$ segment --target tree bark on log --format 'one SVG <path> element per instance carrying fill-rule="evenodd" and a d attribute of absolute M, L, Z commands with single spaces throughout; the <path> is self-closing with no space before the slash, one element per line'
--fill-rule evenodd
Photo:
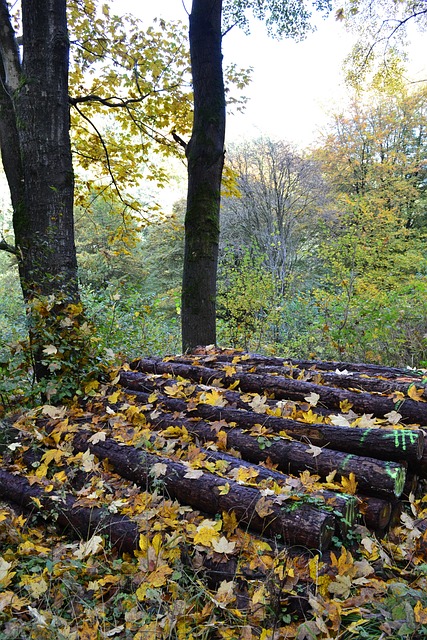
<path fill-rule="evenodd" d="M 421 380 L 421 374 L 404 368 L 391 367 L 370 363 L 361 363 L 338 361 L 321 361 L 269 356 L 264 356 L 259 354 L 225 350 L 221 352 L 213 354 L 206 353 L 202 354 L 196 351 L 187 356 L 183 355 L 176 358 L 183 362 L 203 362 L 209 364 L 216 362 L 230 362 L 239 359 L 238 364 L 267 365 L 280 367 L 284 366 L 292 366 L 307 369 L 315 369 L 323 371 L 328 371 L 345 370 L 371 376 L 380 376 L 386 378 L 412 377 L 414 381 Z"/>
<path fill-rule="evenodd" d="M 318 501 L 318 507 L 321 509 L 323 505 L 327 509 L 332 509 L 337 517 L 336 525 L 338 533 L 344 537 L 353 526 L 356 520 L 357 514 L 357 507 L 359 500 L 354 496 L 347 494 L 334 492 L 327 490 L 315 491 L 305 494 L 305 497 Z M 264 467 L 226 453 L 213 451 L 201 448 L 200 452 L 205 455 L 207 461 L 224 461 L 228 463 L 227 474 L 231 469 L 249 468 L 257 472 L 257 476 L 253 478 L 254 484 L 258 485 L 258 482 L 272 480 L 280 486 L 286 486 L 286 483 L 290 480 L 289 476 L 278 471 Z"/>
<path fill-rule="evenodd" d="M 61 529 L 78 533 L 80 538 L 87 539 L 95 533 L 107 536 L 114 547 L 120 552 L 126 551 L 131 553 L 137 548 L 139 537 L 138 525 L 125 516 L 108 514 L 105 509 L 76 506 L 77 500 L 69 494 L 64 495 L 52 492 L 46 494 L 43 489 L 35 485 L 31 485 L 25 477 L 7 472 L 0 469 L 0 496 L 16 504 L 46 517 L 47 514 L 52 514 L 52 521 L 58 524 Z M 34 499 L 39 500 L 42 506 L 38 506 Z"/>
<path fill-rule="evenodd" d="M 402 464 L 349 454 L 325 448 L 315 456 L 310 451 L 308 445 L 278 437 L 272 440 L 262 436 L 258 437 L 249 435 L 242 429 L 233 427 L 226 429 L 228 446 L 239 451 L 244 459 L 250 462 L 257 463 L 270 459 L 284 473 L 298 474 L 307 470 L 324 478 L 336 469 L 338 476 L 348 476 L 353 472 L 360 492 L 386 497 L 399 497 L 402 493 L 406 477 L 406 467 Z M 193 435 L 205 442 L 211 440 L 216 441 L 217 434 L 210 424 L 203 421 L 176 420 L 171 413 L 166 420 L 167 425 L 183 426 Z M 159 417 L 151 422 L 157 424 L 163 419 Z"/>
<path fill-rule="evenodd" d="M 209 385 L 215 380 L 219 381 L 226 387 L 238 383 L 242 391 L 258 393 L 262 390 L 269 393 L 273 393 L 277 399 L 289 399 L 303 401 L 307 395 L 313 392 L 319 395 L 321 404 L 339 410 L 341 402 L 348 401 L 356 412 L 372 414 L 381 417 L 390 412 L 396 410 L 396 404 L 391 398 L 360 392 L 351 391 L 275 376 L 238 373 L 229 376 L 225 373 L 214 369 L 171 362 L 164 362 L 160 359 L 147 359 L 139 359 L 133 364 L 135 369 L 151 373 L 167 373 L 180 376 Z M 419 424 L 427 424 L 427 402 L 417 402 L 408 398 L 399 404 L 399 413 L 405 418 Z"/>
<path fill-rule="evenodd" d="M 359 509 L 363 517 L 366 526 L 373 531 L 378 531 L 386 529 L 388 526 L 390 521 L 392 510 L 392 503 L 372 496 L 363 496 L 359 505 Z"/>
<path fill-rule="evenodd" d="M 305 504 L 289 510 L 270 499 L 260 502 L 262 495 L 258 489 L 240 485 L 229 480 L 229 492 L 221 496 L 224 479 L 209 473 L 201 472 L 200 478 L 191 477 L 191 469 L 182 463 L 129 446 L 122 446 L 110 439 L 95 444 L 88 442 L 89 433 L 81 432 L 72 440 L 77 451 L 84 451 L 88 449 L 100 459 L 107 459 L 119 475 L 141 486 L 148 486 L 155 478 L 150 472 L 154 465 L 158 463 L 165 465 L 165 472 L 161 479 L 168 494 L 172 497 L 199 510 L 212 514 L 234 511 L 239 524 L 271 537 L 280 536 L 286 545 L 300 545 L 315 549 L 324 550 L 329 546 L 335 527 L 334 515 Z"/>
<path fill-rule="evenodd" d="M 240 371 L 246 373 L 250 372 L 259 375 L 275 375 L 317 384 L 328 385 L 351 390 L 364 391 L 371 393 L 378 393 L 386 395 L 390 395 L 397 391 L 407 395 L 409 388 L 414 385 L 419 389 L 423 388 L 423 395 L 427 397 L 427 388 L 425 383 L 419 377 L 407 376 L 385 380 L 357 372 L 347 372 L 346 374 L 315 369 L 304 369 L 291 366 L 292 365 L 279 367 L 267 365 L 256 365 L 244 363 L 238 365 Z M 217 363 L 221 365 L 219 366 L 215 363 L 210 363 L 211 367 L 215 367 L 215 369 L 222 370 L 223 363 Z"/>
<path fill-rule="evenodd" d="M 336 469 L 339 476 L 348 476 L 353 473 L 358 484 L 359 491 L 371 495 L 377 495 L 384 498 L 399 497 L 402 493 L 406 477 L 406 464 L 345 453 L 327 448 L 313 452 L 309 450 L 309 445 L 275 436 L 268 438 L 264 435 L 256 437 L 247 434 L 244 429 L 224 425 L 227 435 L 228 446 L 238 450 L 247 461 L 257 463 L 270 459 L 284 473 L 298 474 L 306 470 L 319 475 L 324 478 Z M 181 413 L 186 411 L 187 405 L 183 400 L 161 396 L 157 400 L 159 408 L 157 417 L 150 417 L 151 423 L 155 425 L 163 424 L 184 427 L 203 442 L 217 439 L 217 432 L 209 423 L 202 421 L 194 421 L 188 418 L 176 419 L 174 415 L 159 411 L 162 405 L 175 412 Z M 144 402 L 148 402 L 148 394 L 139 393 L 139 397 Z M 191 412 L 192 416 L 199 414 L 200 404 L 197 409 Z M 208 410 L 219 408 L 205 405 Z M 221 419 L 221 413 L 216 415 Z"/>
<path fill-rule="evenodd" d="M 226 407 L 217 407 L 200 403 L 191 411 L 191 415 L 197 415 L 208 420 L 224 420 L 235 423 L 243 428 L 259 424 L 277 433 L 284 431 L 294 439 L 308 441 L 317 446 L 330 448 L 339 451 L 391 461 L 406 461 L 412 465 L 421 459 L 424 449 L 424 434 L 423 430 L 345 427 L 323 424 L 308 424 L 285 418 L 281 418 L 248 411 L 242 411 Z M 164 381 L 151 381 L 145 374 L 141 373 L 122 371 L 120 375 L 120 384 L 126 388 L 138 391 L 153 390 L 164 387 Z M 172 410 L 185 411 L 187 407 L 183 401 L 174 404 L 175 399 L 162 396 L 161 403 Z M 224 396 L 227 400 L 229 392 L 224 389 Z"/>

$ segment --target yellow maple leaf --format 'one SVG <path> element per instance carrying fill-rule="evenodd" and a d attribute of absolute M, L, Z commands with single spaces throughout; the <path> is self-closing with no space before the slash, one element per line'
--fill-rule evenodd
<path fill-rule="evenodd" d="M 252 598 L 252 603 L 255 604 L 265 603 L 266 599 L 266 594 L 267 594 L 265 585 L 263 583 L 259 588 L 254 591 Z"/>
<path fill-rule="evenodd" d="M 226 376 L 231 376 L 235 374 L 236 372 L 236 368 L 233 366 L 229 365 L 225 365 L 224 368 L 224 370 L 226 374 Z"/>
<path fill-rule="evenodd" d="M 60 472 L 55 473 L 52 479 L 57 483 L 61 484 L 67 481 L 67 476 L 64 470 L 58 471 Z"/>
<path fill-rule="evenodd" d="M 344 492 L 353 495 L 356 493 L 357 489 L 357 483 L 355 479 L 355 475 L 352 471 L 347 479 L 344 475 L 341 479 L 341 484 L 344 490 Z"/>
<path fill-rule="evenodd" d="M 48 589 L 48 584 L 44 578 L 39 576 L 32 576 L 30 581 L 26 583 L 26 588 L 27 590 L 33 598 L 38 598 L 45 593 Z"/>
<path fill-rule="evenodd" d="M 223 407 L 227 405 L 227 401 L 222 392 L 216 389 L 212 389 L 211 391 L 202 393 L 200 397 L 200 402 L 213 406 Z"/>
<path fill-rule="evenodd" d="M 197 528 L 194 538 L 194 544 L 201 544 L 205 546 L 212 546 L 212 542 L 220 537 L 219 530 L 223 524 L 220 521 L 216 522 L 205 519 L 200 524 Z"/>
<path fill-rule="evenodd" d="M 311 408 L 307 411 L 305 411 L 301 412 L 301 415 L 304 422 L 308 424 L 312 424 L 321 422 L 321 416 L 313 412 Z"/>
<path fill-rule="evenodd" d="M 184 436 L 188 436 L 188 432 L 186 428 L 185 427 L 175 426 L 170 426 L 160 432 L 162 437 L 171 438 L 179 437 Z"/>
<path fill-rule="evenodd" d="M 235 471 L 237 471 L 234 475 L 236 481 L 240 484 L 245 483 L 249 483 L 255 478 L 259 475 L 259 471 L 252 467 L 240 467 Z"/>
<path fill-rule="evenodd" d="M 48 449 L 50 450 L 46 451 L 41 460 L 47 465 L 49 465 L 53 460 L 56 464 L 60 462 L 61 458 L 68 454 L 64 451 L 59 449 Z"/>
<path fill-rule="evenodd" d="M 424 401 L 423 394 L 424 390 L 423 388 L 417 389 L 414 383 L 413 385 L 410 385 L 407 391 L 407 395 L 413 400 L 417 402 Z"/>
<path fill-rule="evenodd" d="M 119 400 L 120 394 L 121 393 L 120 390 L 117 390 L 117 391 L 108 396 L 107 398 L 110 403 L 115 404 Z"/>
<path fill-rule="evenodd" d="M 0 594 L 0 611 L 4 611 L 6 608 L 11 607 L 16 611 L 21 611 L 24 607 L 28 607 L 30 601 L 26 598 L 22 598 L 17 596 L 14 592 L 10 591 L 5 591 Z"/>
<path fill-rule="evenodd" d="M 356 575 L 357 571 L 354 565 L 354 560 L 352 554 L 344 547 L 342 547 L 341 553 L 338 559 L 334 552 L 331 552 L 331 563 L 332 567 L 336 567 L 338 575 L 351 574 Z"/>
<path fill-rule="evenodd" d="M 84 388 L 84 392 L 87 394 L 94 390 L 97 390 L 99 387 L 99 381 L 97 380 L 92 380 L 86 384 Z"/>
<path fill-rule="evenodd" d="M 163 586 L 167 583 L 168 577 L 173 573 L 173 569 L 166 564 L 163 564 L 150 573 L 146 578 L 146 582 L 149 586 L 157 588 Z"/>
<path fill-rule="evenodd" d="M 48 466 L 42 462 L 36 470 L 35 475 L 36 477 L 41 479 L 42 478 L 46 477 L 48 472 Z"/>
<path fill-rule="evenodd" d="M 227 434 L 224 430 L 220 430 L 217 434 L 216 443 L 218 450 L 223 451 L 227 450 Z"/>
<path fill-rule="evenodd" d="M 264 496 L 259 499 L 255 505 L 255 510 L 260 517 L 263 518 L 269 515 L 273 512 L 273 502 L 266 497 Z"/>
<path fill-rule="evenodd" d="M 219 495 L 226 495 L 229 493 L 230 489 L 230 485 L 228 482 L 224 485 L 219 485 L 218 488 Z"/>
<path fill-rule="evenodd" d="M 78 634 L 79 640 L 97 640 L 98 636 L 99 625 L 97 621 L 86 622 L 86 620 L 78 630 Z"/>
<path fill-rule="evenodd" d="M 427 606 L 425 609 L 422 605 L 420 600 L 419 599 L 414 607 L 414 612 L 415 622 L 423 624 L 427 624 Z"/>
<path fill-rule="evenodd" d="M 10 570 L 12 567 L 12 563 L 8 562 L 1 557 L 0 558 L 0 585 L 3 587 L 7 587 L 10 583 L 16 572 L 11 572 Z"/>
<path fill-rule="evenodd" d="M 396 404 L 401 403 L 404 399 L 405 401 L 405 396 L 402 392 L 395 390 L 391 396 L 390 396 L 394 403 Z"/>
<path fill-rule="evenodd" d="M 224 532 L 228 533 L 229 534 L 233 533 L 237 528 L 238 527 L 238 523 L 237 518 L 234 511 L 230 512 L 232 513 L 224 512 L 222 514 L 223 528 Z"/>
<path fill-rule="evenodd" d="M 352 407 L 354 405 L 348 400 L 346 399 L 340 402 L 340 410 L 344 413 L 348 413 Z"/>

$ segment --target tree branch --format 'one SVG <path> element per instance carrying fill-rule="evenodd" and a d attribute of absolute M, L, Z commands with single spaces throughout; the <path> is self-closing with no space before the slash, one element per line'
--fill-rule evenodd
<path fill-rule="evenodd" d="M 120 190 L 118 186 L 111 167 L 109 154 L 108 149 L 100 131 L 99 130 L 90 118 L 87 117 L 75 104 L 74 106 L 82 118 L 88 122 L 95 131 L 99 139 L 104 150 L 107 165 L 107 169 L 117 194 L 119 198 L 125 205 L 129 206 L 127 202 L 123 198 Z"/>
<path fill-rule="evenodd" d="M 17 255 L 17 251 L 15 247 L 7 242 L 3 236 L 2 236 L 0 240 L 0 250 L 3 251 L 7 252 L 14 255 Z"/>
<path fill-rule="evenodd" d="M 9 8 L 6 0 L 0 0 L 0 54 L 2 59 L 5 75 L 4 79 L 8 92 L 13 92 L 19 89 L 20 83 L 21 67 L 18 44 L 14 30 L 11 23 Z"/>

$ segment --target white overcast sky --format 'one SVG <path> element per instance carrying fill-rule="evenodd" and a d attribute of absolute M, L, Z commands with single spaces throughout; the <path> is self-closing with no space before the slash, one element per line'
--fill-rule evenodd
<path fill-rule="evenodd" d="M 248 37 L 240 30 L 234 29 L 226 35 L 223 41 L 224 64 L 236 62 L 240 67 L 253 67 L 252 81 L 245 93 L 249 98 L 244 114 L 238 113 L 229 117 L 227 123 L 227 140 L 243 137 L 252 138 L 262 134 L 283 139 L 304 146 L 312 142 L 317 129 L 326 121 L 325 111 L 333 107 L 343 94 L 341 72 L 342 61 L 350 50 L 351 42 L 348 35 L 332 16 L 324 21 L 319 14 L 316 18 L 317 32 L 308 35 L 305 41 L 297 43 L 290 40 L 279 41 L 268 38 L 264 25 L 253 20 L 251 27 L 251 33 Z M 181 0 L 158 0 L 154 3 L 135 0 L 114 0 L 113 7 L 117 14 L 128 12 L 148 21 L 157 16 L 166 19 L 179 19 L 187 24 L 188 16 Z M 185 0 L 189 11 L 192 0 Z"/>
<path fill-rule="evenodd" d="M 266 135 L 294 143 L 301 147 L 307 146 L 314 141 L 319 130 L 327 121 L 327 114 L 345 101 L 347 94 L 344 84 L 342 70 L 343 60 L 351 49 L 353 38 L 344 28 L 343 24 L 336 21 L 332 13 L 326 20 L 314 11 L 313 17 L 317 30 L 301 42 L 286 40 L 279 42 L 268 37 L 263 24 L 252 20 L 251 35 L 247 36 L 240 30 L 234 28 L 223 40 L 224 64 L 234 62 L 243 67 L 253 67 L 252 83 L 244 92 L 250 98 L 244 113 L 230 116 L 227 122 L 227 141 L 243 138 L 251 138 Z M 192 0 L 157 0 L 153 2 L 146 0 L 114 0 L 113 6 L 118 15 L 128 11 L 149 22 L 155 16 L 167 19 L 180 19 L 187 24 L 188 16 L 185 7 L 190 11 Z M 422 55 L 424 64 L 426 55 Z"/>

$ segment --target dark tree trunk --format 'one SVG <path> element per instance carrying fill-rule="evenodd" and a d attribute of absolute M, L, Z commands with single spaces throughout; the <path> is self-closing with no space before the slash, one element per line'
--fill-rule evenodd
<path fill-rule="evenodd" d="M 219 238 L 220 194 L 224 155 L 225 121 L 225 97 L 222 66 L 221 39 L 221 22 L 222 0 L 193 0 L 189 34 L 194 96 L 194 115 L 192 135 L 186 151 L 188 163 L 188 183 L 187 206 L 185 221 L 185 248 L 182 293 L 182 342 L 184 351 L 198 345 L 214 344 L 216 340 L 216 282 Z"/>
<path fill-rule="evenodd" d="M 23 40 L 22 86 L 15 101 L 17 119 L 21 123 L 18 129 L 25 190 L 25 210 L 16 216 L 14 225 L 17 247 L 22 256 L 22 272 L 24 295 L 29 299 L 35 294 L 49 295 L 60 292 L 74 302 L 77 296 L 77 266 L 74 239 L 73 216 L 73 201 L 74 185 L 69 128 L 68 76 L 69 48 L 66 15 L 66 0 L 22 0 Z"/>
<path fill-rule="evenodd" d="M 56 304 L 61 306 L 79 302 L 73 220 L 73 200 L 74 184 L 69 131 L 68 75 L 69 49 L 66 15 L 66 0 L 22 0 L 23 58 L 21 63 L 15 36 L 11 24 L 6 0 L 0 0 L 0 48 L 3 76 L 3 85 L 0 91 L 0 142 L 3 160 L 12 198 L 15 241 L 22 291 L 29 309 L 30 333 L 34 349 L 36 377 L 40 379 L 49 373 L 41 362 L 44 339 L 38 333 L 39 320 L 32 302 L 40 296 L 54 296 Z"/>

